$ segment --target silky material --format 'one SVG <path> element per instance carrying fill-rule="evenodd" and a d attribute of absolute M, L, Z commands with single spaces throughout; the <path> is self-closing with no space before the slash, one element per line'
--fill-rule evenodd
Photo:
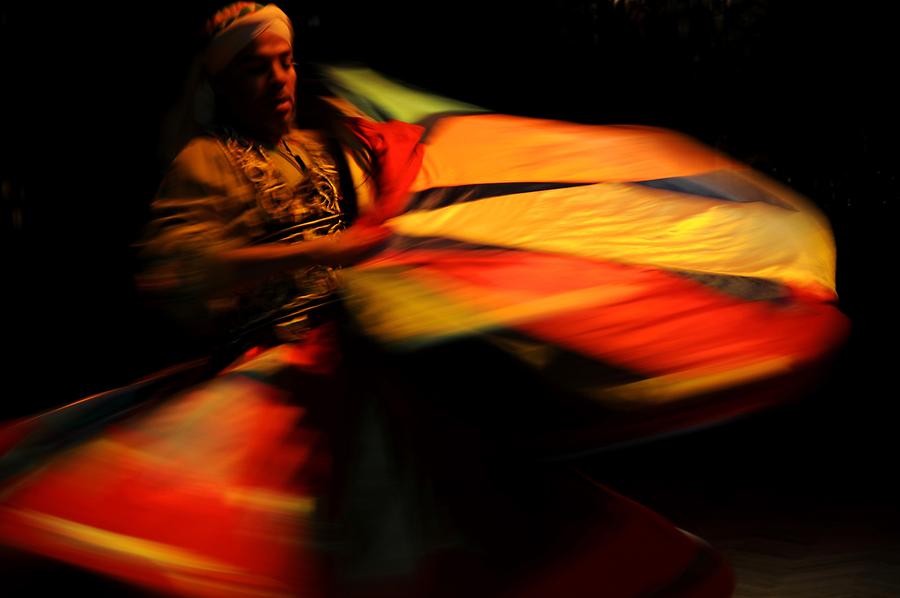
<path fill-rule="evenodd" d="M 396 233 L 388 247 L 373 259 L 340 272 L 344 296 L 361 327 L 382 343 L 409 350 L 470 338 L 480 338 L 497 343 L 560 385 L 609 409 L 627 410 L 689 402 L 698 397 L 803 373 L 834 353 L 848 334 L 849 322 L 836 306 L 834 241 L 826 218 L 809 200 L 732 159 L 680 134 L 650 127 L 592 126 L 495 114 L 435 115 L 416 150 L 394 156 L 392 181 L 412 181 L 405 193 L 394 184 L 381 210 L 385 225 Z"/>
<path fill-rule="evenodd" d="M 333 365 L 339 352 L 324 329 L 306 341 L 248 353 L 238 362 L 202 385 L 191 387 L 125 419 L 5 486 L 0 509 L 0 536 L 7 543 L 164 592 L 187 596 L 327 596 L 327 564 L 321 560 L 328 548 L 318 515 L 330 476 L 331 451 L 317 412 L 336 401 L 314 401 L 313 386 L 331 386 L 349 378 Z M 690 595 L 707 598 L 727 597 L 733 584 L 726 567 L 703 546 L 656 515 L 604 489 L 578 483 L 577 493 L 560 493 L 554 508 L 538 508 L 539 517 L 520 519 L 519 502 L 537 506 L 533 485 L 552 488 L 563 480 L 521 476 L 528 493 L 487 492 L 496 479 L 481 463 L 492 458 L 478 451 L 471 429 L 428 427 L 428 416 L 414 421 L 433 444 L 452 450 L 446 455 L 455 468 L 467 470 L 457 494 L 470 497 L 469 484 L 479 487 L 479 502 L 492 495 L 499 512 L 513 514 L 503 520 L 523 535 L 519 557 L 543 554 L 547 565 L 522 571 L 514 558 L 505 567 L 478 565 L 464 553 L 450 556 L 447 572 L 426 574 L 422 593 L 408 595 L 541 596 L 548 587 L 564 587 L 568 596 L 591 596 L 601 589 L 606 596 L 628 598 L 676 585 L 703 563 L 712 563 Z M 408 192 L 427 155 L 422 127 L 397 122 L 379 123 L 349 120 L 352 133 L 373 161 L 377 202 L 367 217 L 385 223 L 415 206 Z M 578 533 L 550 534 L 562 525 L 550 515 L 578 512 Z M 366 522 L 391 524 L 385 546 L 396 546 L 397 519 L 364 512 Z M 7 430 L 21 444 L 42 431 L 40 418 L 21 430 Z M 394 499 L 390 517 L 421 515 Z M 364 272 L 380 259 L 392 261 L 396 247 L 353 269 Z M 372 367 L 362 373 L 369 393 L 379 384 Z M 433 265 L 453 265 L 456 256 L 434 254 Z M 421 245 L 405 254 L 415 261 L 426 256 Z M 563 542 L 558 550 L 536 540 L 547 537 Z M 391 297 L 391 284 L 375 290 L 380 298 Z M 389 467 L 367 481 L 382 484 Z M 361 493 L 364 508 L 370 491 L 363 478 Z M 363 453 L 371 458 L 374 451 L 368 435 Z M 417 415 L 431 402 L 413 401 Z M 294 392 L 303 392 L 304 403 L 291 401 Z M 468 573 L 459 576 L 460 557 Z M 390 391 L 390 402 L 403 398 Z M 478 433 L 491 436 L 489 427 Z"/>
<path fill-rule="evenodd" d="M 835 304 L 834 243 L 828 223 L 811 202 L 729 158 L 677 133 L 644 127 L 595 127 L 493 114 L 443 115 L 420 125 L 349 120 L 351 135 L 374 162 L 375 209 L 367 216 L 395 232 L 387 247 L 341 274 L 346 302 L 361 328 L 385 347 L 412 349 L 469 338 L 495 342 L 551 379 L 585 396 L 607 416 L 615 409 L 675 428 L 661 413 L 675 413 L 713 393 L 724 409 L 707 415 L 707 422 L 761 407 L 740 400 L 738 391 L 816 365 L 845 338 L 848 323 Z M 160 589 L 191 595 L 315 595 L 320 569 L 314 557 L 292 538 L 311 540 L 321 469 L 315 429 L 303 407 L 284 402 L 277 381 L 286 372 L 316 368 L 321 358 L 304 359 L 311 346 L 275 348 L 221 374 L 211 384 L 170 401 L 150 418 L 125 424 L 6 491 L 0 533 L 20 546 Z M 597 595 L 625 598 L 662 592 L 697 563 L 697 545 L 667 523 L 610 494 L 598 490 L 595 526 L 585 526 L 588 516 L 573 518 L 586 533 L 560 545 L 562 559 L 519 580 L 516 596 L 543 596 L 561 588 L 566 596 Z M 456 461 L 473 468 L 482 456 L 468 429 L 470 433 L 437 437 Z M 732 583 L 719 566 L 707 591 L 683 591 L 690 596 L 728 596 Z M 454 568 L 451 578 L 472 585 L 449 595 L 488 593 L 478 579 Z M 110 497 L 125 496 L 120 512 L 96 509 L 99 488 Z M 514 423 L 520 395 L 503 396 L 476 395 L 481 402 L 505 398 Z M 460 369 L 446 368 L 429 381 L 435 388 L 460 375 Z M 435 431 L 417 417 L 401 429 Z M 532 537 L 536 520 L 527 520 L 518 532 Z M 165 521 L 185 521 L 184 532 L 161 524 Z M 697 425 L 690 411 L 677 425 Z M 769 386 L 754 386 L 755 393 L 770 396 Z M 571 500 L 554 512 L 572 512 Z M 545 488 L 529 477 L 529 490 Z M 93 484 L 102 475 L 113 484 Z"/>

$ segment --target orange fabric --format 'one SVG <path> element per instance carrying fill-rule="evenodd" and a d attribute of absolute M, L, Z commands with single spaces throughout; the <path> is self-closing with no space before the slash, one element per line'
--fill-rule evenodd
<path fill-rule="evenodd" d="M 334 372 L 332 338 L 323 330 L 305 345 L 282 345 L 249 357 L 213 379 L 172 398 L 144 414 L 125 420 L 97 437 L 53 458 L 46 466 L 5 485 L 0 508 L 0 536 L 8 544 L 160 590 L 187 596 L 317 596 L 323 592 L 323 554 L 309 548 L 316 540 L 310 523 L 317 501 L 327 493 L 330 482 L 330 453 L 325 433 L 305 405 L 334 400 L 327 396 L 316 396 L 313 388 Z M 295 403 L 294 393 L 303 393 L 303 404 Z"/>
<path fill-rule="evenodd" d="M 485 315 L 487 323 L 496 312 L 496 327 L 512 326 L 535 338 L 647 375 L 661 375 L 688 370 L 720 371 L 783 356 L 796 363 L 814 360 L 825 350 L 836 345 L 847 332 L 846 318 L 831 304 L 805 300 L 802 294 L 779 303 L 745 300 L 731 296 L 684 277 L 657 269 L 538 253 L 491 250 L 448 250 L 387 253 L 363 268 L 388 268 L 405 265 L 416 267 L 397 276 L 420 278 L 424 288 Z M 536 316 L 513 316 L 511 321 L 502 320 L 509 312 L 527 314 L 528 302 L 539 302 L 541 308 Z M 570 299 L 577 291 L 585 291 L 584 299 Z M 553 273 L 553 277 L 535 277 L 534 272 Z"/>
<path fill-rule="evenodd" d="M 641 126 L 595 126 L 494 114 L 444 117 L 426 139 L 427 150 L 422 168 L 411 189 L 414 193 L 432 187 L 488 183 L 532 181 L 584 182 L 626 182 L 692 175 L 738 165 L 735 161 L 706 147 L 686 136 L 661 129 Z"/>

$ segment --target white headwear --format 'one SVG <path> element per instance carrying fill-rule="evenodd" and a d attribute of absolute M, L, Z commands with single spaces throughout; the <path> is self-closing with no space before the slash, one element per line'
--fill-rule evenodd
<path fill-rule="evenodd" d="M 248 45 L 263 32 L 270 31 L 280 36 L 293 46 L 293 30 L 287 15 L 273 3 L 257 9 L 251 2 L 240 2 L 228 6 L 214 16 L 212 21 L 231 12 L 236 14 L 248 7 L 254 7 L 253 11 L 235 18 L 213 34 L 206 49 L 197 56 L 191 66 L 180 101 L 176 104 L 167 116 L 161 131 L 160 154 L 162 164 L 166 166 L 190 138 L 200 133 L 211 124 L 216 111 L 214 94 L 208 78 L 220 72 Z"/>
<path fill-rule="evenodd" d="M 289 44 L 293 45 L 293 31 L 290 20 L 280 8 L 273 4 L 269 4 L 262 8 L 247 14 L 236 19 L 222 30 L 216 33 L 210 42 L 206 52 L 206 61 L 208 73 L 214 75 L 220 72 L 249 44 L 257 37 L 265 31 L 269 31 L 285 39 Z"/>

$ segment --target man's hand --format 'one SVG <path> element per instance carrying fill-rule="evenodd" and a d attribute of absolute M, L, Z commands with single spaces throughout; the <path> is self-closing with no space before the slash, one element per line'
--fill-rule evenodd
<path fill-rule="evenodd" d="M 336 234 L 291 244 L 271 243 L 228 250 L 209 255 L 210 270 L 215 270 L 218 274 L 207 282 L 214 293 L 226 293 L 243 286 L 256 283 L 272 275 L 312 265 L 340 267 L 352 265 L 366 258 L 390 237 L 392 231 L 379 224 L 357 223 L 346 230 Z M 175 272 L 169 279 L 151 280 L 157 287 L 166 289 L 178 287 L 182 283 Z"/>

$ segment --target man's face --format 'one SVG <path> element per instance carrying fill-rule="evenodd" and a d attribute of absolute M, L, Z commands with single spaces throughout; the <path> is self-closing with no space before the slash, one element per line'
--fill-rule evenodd
<path fill-rule="evenodd" d="M 253 40 L 225 69 L 216 80 L 217 93 L 235 124 L 263 140 L 276 140 L 287 131 L 293 115 L 295 100 L 296 74 L 293 65 L 292 46 L 283 38 L 273 33 L 266 31 Z"/>

